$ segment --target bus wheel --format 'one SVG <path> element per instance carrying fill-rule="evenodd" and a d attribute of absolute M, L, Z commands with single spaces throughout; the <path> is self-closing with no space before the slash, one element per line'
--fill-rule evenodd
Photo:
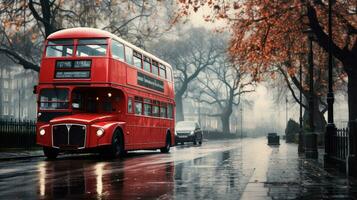
<path fill-rule="evenodd" d="M 120 132 L 121 131 L 116 130 L 113 135 L 112 139 L 112 143 L 107 152 L 105 153 L 111 158 L 115 158 L 122 157 L 125 153 L 123 140 L 122 135 Z"/>
<path fill-rule="evenodd" d="M 43 151 L 45 156 L 49 159 L 56 159 L 57 155 L 58 157 L 59 152 L 58 150 L 50 147 L 43 147 Z"/>
<path fill-rule="evenodd" d="M 168 153 L 170 150 L 171 143 L 171 139 L 169 133 L 168 133 L 166 137 L 165 147 L 164 147 L 160 149 L 161 153 Z"/>

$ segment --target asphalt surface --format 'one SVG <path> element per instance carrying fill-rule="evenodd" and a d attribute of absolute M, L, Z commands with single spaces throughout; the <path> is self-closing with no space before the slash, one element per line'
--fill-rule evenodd
<path fill-rule="evenodd" d="M 60 156 L 56 161 L 49 161 L 42 157 L 0 162 L 0 199 L 328 199 L 332 198 L 345 199 L 357 199 L 356 181 L 347 179 L 341 174 L 332 174 L 315 163 L 298 158 L 297 153 L 297 146 L 284 144 L 273 147 L 266 145 L 266 138 L 251 139 L 224 141 L 212 141 L 206 142 L 201 146 L 185 145 L 172 148 L 170 154 L 163 154 L 158 151 L 138 151 L 129 153 L 124 159 L 106 160 L 96 155 L 76 155 Z"/>

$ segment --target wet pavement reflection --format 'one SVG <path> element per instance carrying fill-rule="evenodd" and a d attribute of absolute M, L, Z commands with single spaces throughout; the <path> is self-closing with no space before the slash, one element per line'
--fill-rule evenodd
<path fill-rule="evenodd" d="M 94 155 L 63 156 L 54 161 L 48 161 L 42 158 L 14 161 L 0 162 L 0 199 L 124 199 L 277 199 L 304 199 L 337 198 L 352 199 L 357 197 L 354 179 L 348 182 L 340 176 L 331 174 L 315 163 L 296 158 L 296 146 L 283 144 L 278 147 L 267 146 L 264 138 L 258 139 L 252 139 L 225 141 L 209 141 L 200 146 L 193 146 L 187 145 L 174 147 L 170 154 L 162 154 L 158 152 L 146 151 L 131 152 L 126 158 L 109 161 Z"/>

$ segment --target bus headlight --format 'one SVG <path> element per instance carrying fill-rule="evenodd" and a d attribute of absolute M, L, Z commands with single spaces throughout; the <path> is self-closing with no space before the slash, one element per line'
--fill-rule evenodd
<path fill-rule="evenodd" d="M 96 133 L 97 136 L 99 137 L 103 135 L 104 133 L 104 129 L 100 128 L 99 128 Z"/>
<path fill-rule="evenodd" d="M 46 133 L 44 129 L 40 129 L 39 135 L 40 134 L 42 136 L 46 134 L 44 133 Z"/>
<path fill-rule="evenodd" d="M 193 135 L 194 133 L 194 131 L 192 131 L 191 130 L 190 135 Z"/>

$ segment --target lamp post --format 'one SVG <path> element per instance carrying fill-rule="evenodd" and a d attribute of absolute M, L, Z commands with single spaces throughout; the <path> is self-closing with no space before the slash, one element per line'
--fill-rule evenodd
<path fill-rule="evenodd" d="M 317 136 L 315 132 L 314 123 L 314 82 L 313 78 L 314 74 L 313 63 L 313 37 L 314 37 L 313 33 L 311 29 L 309 29 L 304 32 L 308 34 L 309 45 L 308 43 L 309 49 L 308 59 L 309 71 L 309 97 L 308 101 L 309 107 L 309 131 L 310 133 L 305 135 L 304 141 L 305 145 L 305 154 L 306 158 L 311 158 L 316 159 L 318 158 L 317 145 Z"/>
<path fill-rule="evenodd" d="M 299 140 L 298 149 L 298 153 L 302 153 L 304 152 L 303 141 L 303 125 L 302 108 L 302 66 L 300 63 L 299 76 L 300 85 L 299 102 L 300 100 L 299 109 Z"/>
<path fill-rule="evenodd" d="M 286 127 L 288 123 L 288 99 L 287 95 L 285 100 L 286 100 L 285 104 L 286 102 Z"/>
<path fill-rule="evenodd" d="M 310 132 L 314 132 L 314 90 L 314 82 L 313 78 L 314 74 L 313 63 L 313 33 L 311 29 L 308 29 L 306 32 L 308 33 L 309 43 L 309 54 L 308 58 L 309 72 L 309 101 L 308 99 L 309 105 L 309 124 Z"/>
<path fill-rule="evenodd" d="M 328 36 L 329 34 L 328 43 L 328 91 L 327 95 L 328 113 L 328 123 L 326 127 L 325 140 L 325 161 L 328 161 L 330 158 L 330 147 L 331 149 L 330 140 L 331 136 L 335 135 L 336 133 L 336 128 L 334 122 L 333 106 L 334 102 L 333 81 L 332 71 L 333 69 L 333 59 L 332 54 L 333 56 L 332 35 L 332 0 L 328 0 Z"/>
<path fill-rule="evenodd" d="M 243 104 L 242 104 L 240 109 L 241 113 L 241 132 L 240 130 L 241 134 L 241 140 L 243 137 Z"/>

